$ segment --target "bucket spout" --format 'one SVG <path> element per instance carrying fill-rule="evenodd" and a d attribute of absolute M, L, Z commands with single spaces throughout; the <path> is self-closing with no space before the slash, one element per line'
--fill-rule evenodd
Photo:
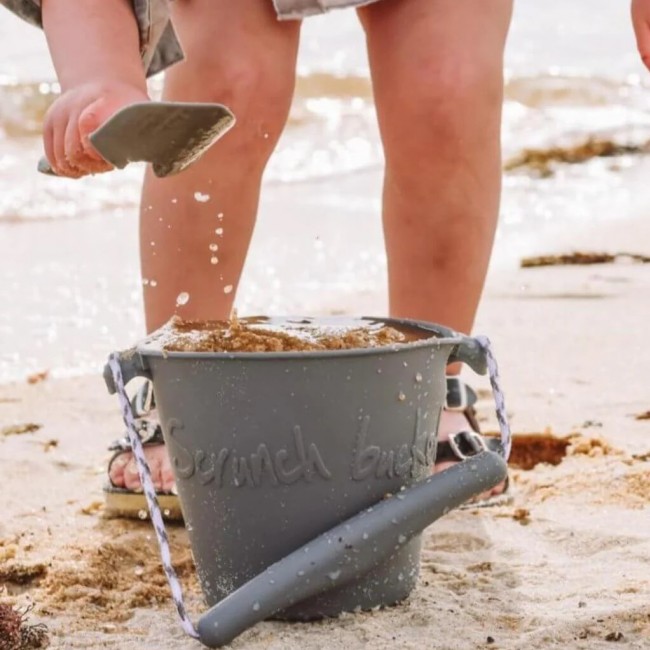
<path fill-rule="evenodd" d="M 258 622 L 305 599 L 361 577 L 436 520 L 474 496 L 499 484 L 507 475 L 507 465 L 502 457 L 492 451 L 484 451 L 441 472 L 422 480 L 345 521 L 314 539 L 271 566 L 211 608 L 199 619 L 198 630 L 201 642 L 211 648 L 221 647 Z"/>

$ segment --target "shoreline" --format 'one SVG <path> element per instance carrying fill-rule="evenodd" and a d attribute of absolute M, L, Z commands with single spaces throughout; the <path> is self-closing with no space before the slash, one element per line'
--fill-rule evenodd
<path fill-rule="evenodd" d="M 0 384 L 18 381 L 31 374 L 50 370 L 55 377 L 75 376 L 100 368 L 110 352 L 128 348 L 144 336 L 138 257 L 137 217 L 135 209 L 127 214 L 15 224 L 0 223 L 0 253 L 7 271 L 0 289 L 0 303 L 6 307 L 0 315 L 0 335 L 8 344 L 0 354 Z M 336 197 L 325 194 L 323 187 L 265 186 L 259 217 L 238 294 L 237 307 L 241 316 L 254 315 L 363 313 L 381 316 L 387 313 L 385 290 L 385 263 L 379 206 L 381 174 L 378 170 L 357 174 L 338 183 Z M 510 210 L 526 195 L 529 182 L 535 182 L 531 207 L 550 201 L 555 187 L 568 188 L 572 179 L 559 179 L 557 186 L 545 180 L 510 177 L 511 187 L 505 188 L 502 219 L 484 295 L 508 284 L 507 277 L 517 272 L 520 258 L 529 255 L 589 251 L 649 253 L 638 245 L 650 240 L 650 230 L 638 205 L 650 204 L 645 178 L 650 172 L 650 159 L 642 158 L 635 167 L 611 174 L 612 197 L 593 208 L 595 218 L 584 216 L 565 222 L 557 217 L 552 223 L 540 222 L 537 232 L 531 222 L 523 231 L 507 222 Z M 583 173 L 582 184 L 593 176 L 588 166 Z"/>

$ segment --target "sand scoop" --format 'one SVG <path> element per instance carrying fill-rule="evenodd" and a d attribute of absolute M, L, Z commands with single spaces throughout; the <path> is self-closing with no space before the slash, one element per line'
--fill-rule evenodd
<path fill-rule="evenodd" d="M 131 105 L 119 111 L 89 137 L 91 143 L 104 159 L 116 168 L 121 169 L 132 162 L 151 162 L 155 176 L 164 177 L 181 172 L 197 160 L 224 134 L 234 125 L 235 119 L 229 109 L 220 104 L 164 102 L 146 102 Z M 38 172 L 57 176 L 47 159 L 43 158 L 38 163 Z"/>

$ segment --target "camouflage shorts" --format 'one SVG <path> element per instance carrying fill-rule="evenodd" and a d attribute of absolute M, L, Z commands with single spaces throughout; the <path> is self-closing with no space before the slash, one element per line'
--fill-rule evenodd
<path fill-rule="evenodd" d="M 169 5 L 172 0 L 132 0 L 135 14 L 139 28 L 142 60 L 149 76 L 161 71 L 183 59 L 183 52 L 171 22 Z M 274 5 L 279 19 L 297 19 L 338 8 L 360 6 L 377 0 L 273 0 Z M 40 0 L 0 0 L 0 4 L 36 26 L 42 26 Z"/>

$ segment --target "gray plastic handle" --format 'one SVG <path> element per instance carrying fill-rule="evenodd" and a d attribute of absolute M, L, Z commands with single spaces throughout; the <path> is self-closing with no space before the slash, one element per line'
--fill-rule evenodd
<path fill-rule="evenodd" d="M 147 379 L 151 379 L 150 371 L 144 358 L 134 349 L 131 349 L 117 353 L 119 364 L 122 372 L 123 382 L 125 386 L 135 377 L 142 377 Z M 111 369 L 107 363 L 103 371 L 103 377 L 109 393 L 111 395 L 116 393 L 116 388 Z"/>
<path fill-rule="evenodd" d="M 463 336 L 461 341 L 452 352 L 449 358 L 448 363 L 462 362 L 467 364 L 477 373 L 482 375 L 487 372 L 487 359 L 485 350 L 476 339 L 468 336 Z"/>
<path fill-rule="evenodd" d="M 252 625 L 302 600 L 361 577 L 410 539 L 436 520 L 472 497 L 502 482 L 508 473 L 504 458 L 493 452 L 485 451 L 424 480 L 362 512 L 316 538 L 276 563 L 232 593 L 205 613 L 198 622 L 200 641 L 208 647 L 217 648 L 227 644 Z"/>

